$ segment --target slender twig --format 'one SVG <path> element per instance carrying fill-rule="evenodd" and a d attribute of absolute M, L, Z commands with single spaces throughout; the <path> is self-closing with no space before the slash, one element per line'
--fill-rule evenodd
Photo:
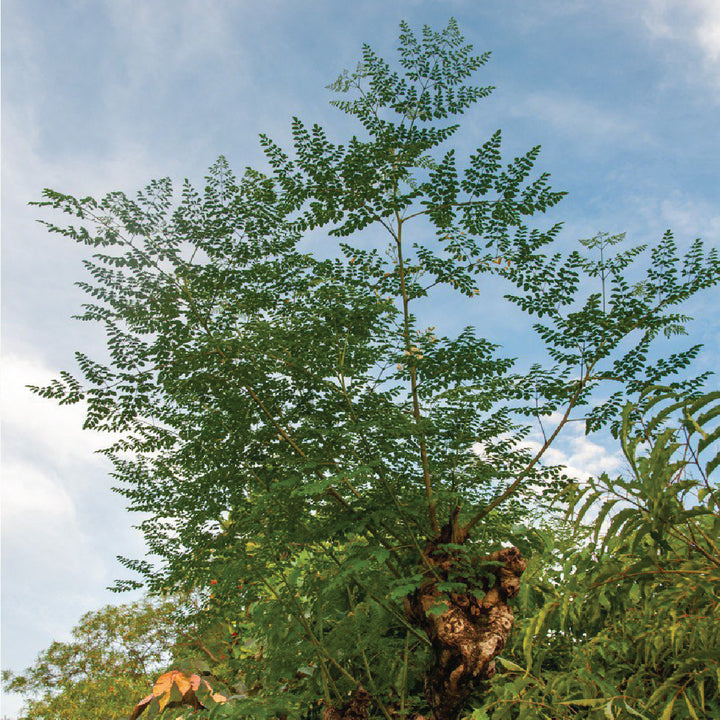
<path fill-rule="evenodd" d="M 378 691 L 368 661 L 364 646 L 360 643 L 360 649 L 364 666 L 368 680 L 376 699 L 378 706 L 383 714 L 388 720 L 393 720 L 385 706 L 380 699 Z M 355 613 L 357 608 L 353 596 L 351 589 L 346 585 L 346 590 L 350 607 L 353 613 Z"/>
<path fill-rule="evenodd" d="M 576 390 L 570 399 L 565 413 L 553 432 L 533 458 L 519 474 L 513 483 L 498 497 L 479 511 L 463 529 L 468 532 L 481 520 L 513 494 L 522 481 L 526 478 L 545 453 L 567 422 L 570 414 L 581 394 L 590 376 L 594 363 L 590 363 L 587 367 L 585 375 L 579 382 Z"/>
<path fill-rule="evenodd" d="M 298 608 L 298 604 L 293 597 L 293 603 L 296 607 L 296 615 L 306 631 L 308 638 L 316 651 L 321 670 L 323 674 L 327 679 L 332 687 L 338 700 L 342 702 L 342 695 L 336 685 L 325 663 L 325 656 L 326 652 L 323 645 L 317 640 L 307 624 L 302 608 Z M 275 589 L 264 577 L 261 577 L 261 581 L 270 591 L 277 601 L 282 602 L 282 599 Z M 287 586 L 285 578 L 281 575 L 283 582 Z M 350 679 L 355 682 L 351 675 Z"/>
<path fill-rule="evenodd" d="M 404 710 L 405 712 L 405 701 L 407 678 L 407 673 L 409 654 L 409 632 L 406 632 L 405 644 L 403 654 L 403 665 L 402 678 L 400 690 L 400 717 L 405 717 Z"/>
<path fill-rule="evenodd" d="M 368 596 L 380 605 L 384 609 L 391 614 L 410 632 L 414 635 L 422 642 L 430 646 L 431 644 L 430 640 L 407 621 L 407 619 L 402 615 L 391 605 L 371 591 L 368 591 Z M 318 546 L 338 567 L 343 568 L 343 563 L 335 555 L 330 548 L 326 548 L 322 542 L 318 541 Z M 364 585 L 351 572 L 349 575 L 357 585 Z"/>

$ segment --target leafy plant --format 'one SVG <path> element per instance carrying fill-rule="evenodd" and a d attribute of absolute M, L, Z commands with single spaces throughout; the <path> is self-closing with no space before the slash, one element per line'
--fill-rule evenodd
<path fill-rule="evenodd" d="M 138 703 L 130 716 L 129 720 L 135 720 L 148 710 L 148 717 L 154 717 L 169 709 L 181 706 L 189 706 L 195 710 L 207 709 L 208 704 L 212 706 L 225 703 L 228 699 L 220 693 L 214 692 L 208 681 L 196 674 L 187 675 L 179 670 L 173 670 L 161 675 L 154 684 L 152 693 Z"/>
<path fill-rule="evenodd" d="M 128 711 L 147 690 L 155 675 L 171 661 L 173 644 L 179 634 L 178 603 L 173 601 L 153 602 L 144 600 L 127 605 L 110 606 L 85 614 L 74 629 L 70 642 L 54 642 L 39 655 L 35 663 L 19 675 L 3 670 L 3 685 L 7 691 L 22 694 L 26 699 L 22 720 L 52 720 L 76 717 L 86 720 L 109 720 L 127 717 Z"/>
<path fill-rule="evenodd" d="M 606 474 L 585 484 L 569 486 L 565 494 L 574 517 L 576 537 L 556 560 L 554 569 L 540 569 L 539 590 L 522 594 L 519 602 L 526 614 L 524 636 L 517 638 L 513 650 L 518 662 L 505 665 L 507 672 L 493 687 L 492 697 L 482 710 L 487 718 L 586 717 L 689 719 L 716 717 L 720 712 L 720 550 L 720 493 L 717 486 L 718 446 L 719 391 L 696 396 L 680 395 L 667 388 L 649 387 L 637 403 L 627 403 L 623 412 L 620 437 L 629 471 L 628 476 L 612 479 Z"/>
<path fill-rule="evenodd" d="M 593 257 L 598 247 L 546 254 L 562 226 L 529 226 L 532 219 L 560 202 L 545 173 L 533 175 L 538 147 L 503 165 L 499 130 L 464 159 L 449 144 L 460 128 L 456 119 L 492 90 L 470 83 L 489 55 L 475 55 L 452 20 L 445 29 L 415 34 L 402 24 L 397 70 L 364 45 L 360 66 L 332 83 L 336 107 L 356 120 L 359 134 L 337 144 L 323 128 L 293 119 L 290 151 L 262 135 L 269 172 L 250 169 L 238 180 L 222 157 L 211 169 L 202 193 L 186 182 L 177 201 L 168 179 L 153 182 L 134 200 L 115 192 L 98 201 L 45 190 L 40 206 L 76 217 L 79 226 L 47 222 L 48 229 L 94 249 L 82 286 L 90 296 L 80 320 L 99 322 L 106 330 L 109 359 L 102 363 L 78 352 L 80 379 L 67 372 L 37 393 L 64 403 L 86 400 L 86 427 L 122 434 L 106 453 L 114 462 L 117 485 L 132 510 L 146 514 L 140 525 L 157 562 L 125 560 L 154 593 L 193 588 L 206 592 L 210 616 L 228 625 L 245 623 L 249 635 L 227 663 L 247 689 L 244 698 L 217 711 L 240 717 L 293 717 L 322 708 L 327 717 L 415 715 L 447 720 L 458 718 L 483 679 L 490 678 L 514 621 L 508 600 L 518 593 L 528 557 L 544 545 L 537 520 L 547 516 L 542 497 L 565 484 L 561 469 L 545 464 L 546 453 L 569 420 L 585 416 L 589 431 L 617 422 L 625 399 L 688 368 L 699 346 L 653 362 L 651 348 L 658 335 L 680 333 L 685 320 L 678 305 L 720 278 L 718 255 L 697 240 L 683 257 L 669 232 L 650 252 L 649 263 L 634 266 L 635 284 L 625 274 L 642 250 Z M 431 328 L 432 299 L 458 311 L 488 312 L 481 293 L 492 282 L 533 322 L 539 339 L 536 358 L 503 357 L 499 345 L 469 326 L 457 332 L 452 317 Z M 525 442 L 534 424 L 540 422 L 545 441 L 531 452 Z M 605 382 L 618 388 L 605 402 L 596 391 Z M 703 377 L 676 384 L 692 391 Z"/>

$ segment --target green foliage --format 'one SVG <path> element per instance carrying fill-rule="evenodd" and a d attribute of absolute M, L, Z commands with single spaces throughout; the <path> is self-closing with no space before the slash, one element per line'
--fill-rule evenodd
<path fill-rule="evenodd" d="M 690 719 L 716 717 L 720 712 L 720 544 L 720 490 L 712 474 L 717 468 L 717 419 L 720 414 L 720 392 L 691 397 L 651 386 L 636 404 L 624 406 L 620 437 L 629 469 L 629 477 L 612 479 L 606 475 L 567 489 L 566 497 L 574 517 L 576 538 L 556 543 L 555 562 L 536 569 L 535 581 L 529 579 L 519 605 L 526 616 L 513 648 L 517 663 L 503 662 L 506 671 L 483 705 L 488 718 L 588 717 Z"/>
<path fill-rule="evenodd" d="M 129 605 L 109 606 L 84 615 L 72 632 L 72 639 L 67 642 L 54 642 L 38 655 L 36 662 L 19 675 L 3 670 L 3 686 L 6 691 L 18 693 L 26 697 L 26 705 L 21 716 L 22 720 L 64 720 L 71 717 L 87 720 L 108 720 L 126 718 L 134 704 L 149 691 L 157 673 L 171 661 L 173 644 L 179 633 L 179 604 L 169 601 L 161 602 L 139 601 Z"/>
<path fill-rule="evenodd" d="M 653 340 L 682 331 L 681 302 L 720 280 L 720 259 L 698 241 L 682 256 L 669 232 L 645 257 L 639 248 L 613 254 L 606 235 L 584 242 L 584 250 L 546 252 L 561 231 L 529 224 L 563 198 L 534 167 L 539 147 L 504 164 L 499 130 L 464 159 L 448 143 L 459 130 L 458 118 L 492 90 L 470 82 L 489 57 L 474 55 L 452 20 L 444 30 L 424 29 L 419 37 L 402 24 L 398 70 L 364 46 L 360 66 L 332 84 L 335 106 L 358 121 L 358 134 L 337 145 L 323 128 L 293 119 L 290 151 L 262 135 L 269 172 L 248 171 L 238 180 L 223 157 L 211 168 L 202 192 L 185 183 L 177 199 L 168 179 L 153 182 L 134 200 L 115 192 L 98 201 L 46 190 L 40 206 L 79 218 L 80 226 L 46 223 L 49 230 L 93 248 L 88 280 L 79 283 L 90 297 L 80 318 L 105 327 L 109 360 L 100 363 L 78 352 L 79 379 L 68 372 L 37 393 L 64 403 L 87 402 L 86 427 L 122 435 L 106 452 L 114 463 L 117 486 L 132 510 L 146 514 L 140 525 L 159 563 L 125 560 L 154 593 L 193 588 L 206 594 L 209 621 L 239 634 L 224 668 L 244 699 L 221 711 L 254 717 L 297 716 L 301 709 L 340 703 L 359 685 L 371 692 L 373 713 L 426 711 L 421 686 L 430 661 L 427 639 L 404 614 L 403 603 L 433 572 L 423 551 L 458 506 L 461 541 L 453 552 L 459 565 L 437 592 L 482 593 L 489 570 L 480 559 L 510 539 L 526 553 L 540 553 L 548 537 L 536 529 L 546 491 L 564 486 L 563 470 L 547 465 L 543 457 L 568 420 L 585 416 L 589 430 L 618 425 L 623 402 L 662 380 L 692 392 L 704 379 L 674 380 L 699 351 L 696 347 L 653 361 Z M 541 343 L 526 372 L 474 327 L 427 327 L 428 299 L 486 312 L 481 294 L 488 283 L 500 283 L 534 325 Z M 533 424 L 560 418 L 536 454 L 524 444 Z M 597 389 L 609 383 L 618 389 L 602 402 Z"/>

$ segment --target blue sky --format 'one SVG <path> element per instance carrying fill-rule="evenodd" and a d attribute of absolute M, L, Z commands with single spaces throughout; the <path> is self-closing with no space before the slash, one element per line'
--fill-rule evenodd
<path fill-rule="evenodd" d="M 101 337 L 95 329 L 69 320 L 84 297 L 71 283 L 81 278 L 83 250 L 46 235 L 35 221 L 39 211 L 26 206 L 46 187 L 84 195 L 119 189 L 132 192 L 156 176 L 198 181 L 220 153 L 238 170 L 263 163 L 256 136 L 262 131 L 283 141 L 292 115 L 324 124 L 339 139 L 354 129 L 329 105 L 325 87 L 345 67 L 355 67 L 363 41 L 387 57 L 394 54 L 399 23 L 444 25 L 452 14 L 476 49 L 494 54 L 478 80 L 498 89 L 466 117 L 459 148 L 472 149 L 501 127 L 507 159 L 539 143 L 544 147 L 537 167 L 552 173 L 554 187 L 570 193 L 547 220 L 565 222 L 564 243 L 600 232 L 627 232 L 629 241 L 653 243 L 670 227 L 682 245 L 698 236 L 720 245 L 720 4 L 715 0 L 445 0 L 333 0 L 143 0 L 3 0 L 2 9 L 2 380 L 3 384 L 2 487 L 2 666 L 21 670 L 53 639 L 65 639 L 81 613 L 119 599 L 104 588 L 123 572 L 113 558 L 143 553 L 142 541 L 110 487 L 107 464 L 91 452 L 105 441 L 82 432 L 79 408 L 59 408 L 26 393 L 24 383 L 43 384 L 57 369 L 72 368 L 74 349 L 101 350 Z M 708 345 L 698 364 L 711 369 L 718 362 L 718 292 L 693 302 L 691 334 Z M 612 450 L 572 432 L 556 457 L 590 473 L 618 466 Z M 510 347 L 528 342 L 527 336 L 515 337 L 506 315 L 485 303 L 483 319 Z M 2 713 L 15 714 L 18 698 L 4 698 Z"/>

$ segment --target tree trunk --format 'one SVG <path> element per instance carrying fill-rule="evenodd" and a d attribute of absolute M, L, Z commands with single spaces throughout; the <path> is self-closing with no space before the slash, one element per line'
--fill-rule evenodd
<path fill-rule="evenodd" d="M 443 550 L 440 546 L 447 543 L 462 544 L 467 540 L 467 533 L 457 525 L 458 507 L 436 540 L 428 543 L 424 553 L 428 564 L 434 569 L 416 592 L 405 599 L 405 610 L 410 621 L 424 630 L 433 645 L 434 661 L 425 678 L 425 696 L 432 710 L 431 720 L 456 720 L 479 681 L 491 678 L 495 671 L 495 658 L 504 648 L 515 617 L 507 604 L 507 599 L 516 595 L 520 586 L 520 578 L 527 564 L 516 547 L 505 548 L 482 558 L 480 562 L 498 564 L 488 570 L 494 579 L 488 580 L 479 588 L 471 578 L 462 578 L 468 588 L 462 593 L 441 592 L 436 588 L 438 580 L 458 580 L 457 552 Z M 482 599 L 478 599 L 471 591 L 479 589 Z M 434 607 L 436 612 L 429 612 Z"/>

